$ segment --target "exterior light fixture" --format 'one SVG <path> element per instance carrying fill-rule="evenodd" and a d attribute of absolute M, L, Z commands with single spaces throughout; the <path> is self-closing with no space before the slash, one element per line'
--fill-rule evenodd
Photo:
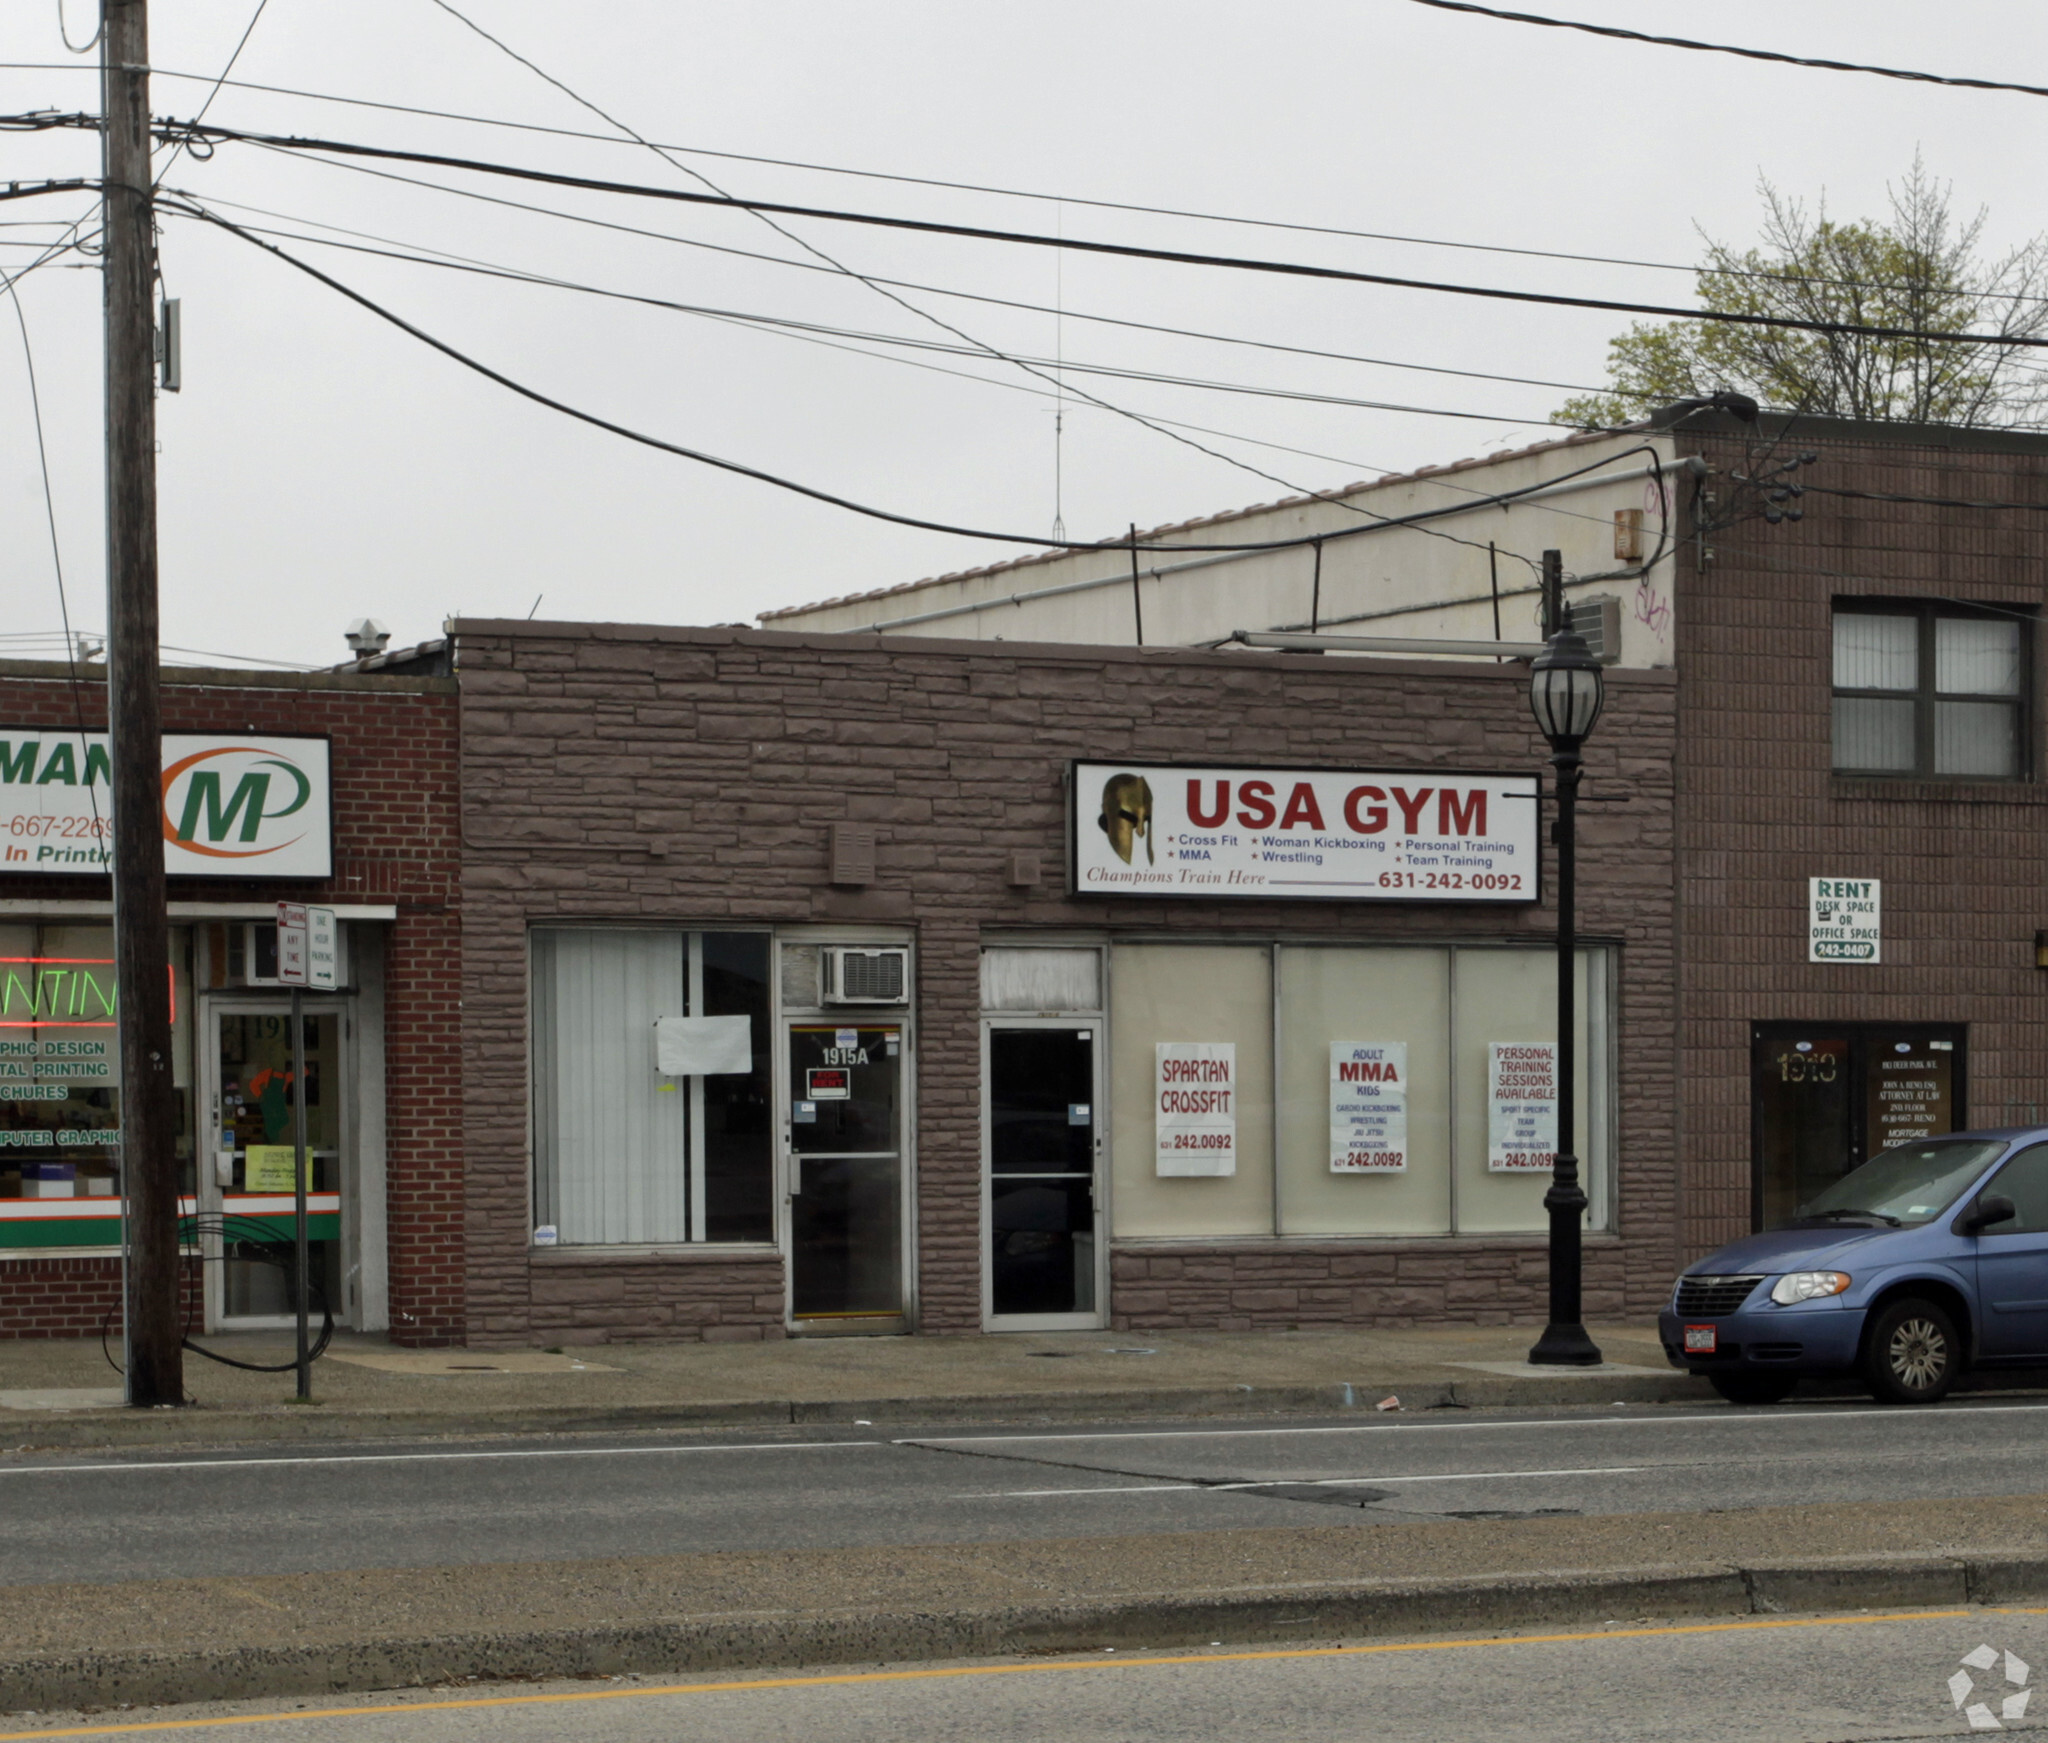
<path fill-rule="evenodd" d="M 1575 1060 L 1575 804 L 1582 771 L 1581 748 L 1601 713 L 1604 686 L 1601 668 L 1583 637 L 1570 628 L 1564 602 L 1560 552 L 1544 552 L 1543 573 L 1551 632 L 1544 651 L 1531 662 L 1529 697 L 1536 724 L 1550 746 L 1555 774 L 1558 913 L 1557 947 L 1556 1136 L 1552 1182 L 1543 1201 L 1548 1217 L 1549 1298 L 1547 1327 L 1527 1358 L 1534 1365 L 1596 1366 L 1604 1359 L 1582 1324 L 1582 1224 L 1588 1204 L 1576 1157 Z"/>

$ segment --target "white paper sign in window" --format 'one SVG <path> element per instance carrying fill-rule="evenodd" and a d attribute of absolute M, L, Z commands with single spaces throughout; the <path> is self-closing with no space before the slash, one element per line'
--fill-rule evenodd
<path fill-rule="evenodd" d="M 1155 1173 L 1163 1177 L 1226 1177 L 1236 1173 L 1236 1071 L 1235 1042 L 1161 1042 L 1155 1044 Z"/>
<path fill-rule="evenodd" d="M 1399 1173 L 1407 1169 L 1407 1047 L 1405 1042 L 1367 1043 L 1336 1041 L 1330 1045 L 1330 1168 L 1333 1173 Z"/>
<path fill-rule="evenodd" d="M 745 1015 L 700 1017 L 662 1017 L 656 1022 L 657 1072 L 670 1076 L 745 1074 L 753 1071 L 751 1020 Z"/>
<path fill-rule="evenodd" d="M 1489 1049 L 1489 1171 L 1496 1172 L 1548 1171 L 1553 1167 L 1557 1141 L 1557 1047 L 1550 1042 L 1491 1043 Z"/>

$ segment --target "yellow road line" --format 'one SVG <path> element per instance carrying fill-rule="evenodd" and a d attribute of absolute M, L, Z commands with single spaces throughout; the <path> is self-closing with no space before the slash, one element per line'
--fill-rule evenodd
<path fill-rule="evenodd" d="M 549 1705 L 613 1700 L 961 1678 L 1395 1654 L 1781 1629 L 1792 1629 L 1956 1619 L 1984 1613 L 2048 1615 L 2048 1607 L 1979 1606 L 1963 1609 L 1750 1620 L 1533 1635 L 1491 1636 L 1429 1641 L 1110 1658 L 847 1673 L 399 1703 L 46 1729 L 0 1734 L 0 1743 L 36 1743 L 49 1738 L 97 1737 L 309 1720 L 392 1716 L 406 1713 Z"/>

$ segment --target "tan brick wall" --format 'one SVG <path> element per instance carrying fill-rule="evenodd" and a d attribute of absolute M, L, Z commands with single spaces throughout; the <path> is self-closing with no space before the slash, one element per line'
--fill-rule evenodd
<path fill-rule="evenodd" d="M 1542 939 L 1555 927 L 1553 908 L 1070 899 L 1064 892 L 1066 759 L 1078 756 L 1482 770 L 1542 768 L 1519 667 L 805 636 L 750 631 L 481 622 L 459 624 L 465 801 L 464 952 L 468 1319 L 472 1340 L 517 1343 L 646 1336 L 775 1335 L 782 1321 L 780 1263 L 693 1255 L 685 1262 L 531 1252 L 527 1114 L 527 929 L 564 918 L 681 923 L 869 920 L 914 926 L 918 945 L 917 1266 L 922 1330 L 961 1333 L 980 1327 L 978 951 L 985 929 L 1113 927 L 1127 934 L 1262 932 L 1364 940 Z M 1590 748 L 1587 795 L 1628 801 L 1583 812 L 1581 925 L 1588 938 L 1619 944 L 1619 1235 L 1591 1244 L 1591 1310 L 1646 1309 L 1667 1287 L 1674 1242 L 1670 788 L 1674 702 L 1669 674 L 1613 674 L 1608 714 Z M 1516 1241 L 1256 1242 L 1116 1254 L 1114 1311 L 1130 1325 L 1372 1323 L 1541 1317 L 1541 1237 Z M 865 892 L 826 885 L 828 829 L 841 820 L 879 824 L 879 883 Z M 1005 887 L 1005 855 L 1040 850 L 1049 882 L 1028 894 Z"/>

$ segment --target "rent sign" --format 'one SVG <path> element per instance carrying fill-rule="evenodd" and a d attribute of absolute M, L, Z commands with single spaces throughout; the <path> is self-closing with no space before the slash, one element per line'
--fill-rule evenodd
<path fill-rule="evenodd" d="M 331 875 L 329 747 L 325 738 L 166 735 L 162 745 L 160 814 L 167 873 L 189 876 L 324 878 Z M 105 874 L 111 864 L 110 761 L 106 734 L 0 726 L 0 873 Z"/>
<path fill-rule="evenodd" d="M 1223 767 L 1077 761 L 1072 765 L 1070 789 L 1073 888 L 1078 894 L 1172 897 L 1483 902 L 1532 902 L 1538 899 L 1538 785 L 1535 776 L 1257 767 Z"/>

